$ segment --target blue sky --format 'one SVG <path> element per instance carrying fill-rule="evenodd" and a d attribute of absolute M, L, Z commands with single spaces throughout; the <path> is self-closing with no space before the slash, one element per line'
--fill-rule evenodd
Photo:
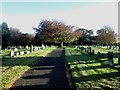
<path fill-rule="evenodd" d="M 3 12 L 1 13 L 12 14 L 23 14 L 28 13 L 26 14 L 30 13 L 28 14 L 34 13 L 38 13 L 36 14 L 41 13 L 47 13 L 58 12 L 60 11 L 73 9 L 78 8 L 87 7 L 91 5 L 98 4 L 96 3 L 84 2 L 78 3 L 80 2 L 3 2 L 2 4 L 2 8 Z"/>
<path fill-rule="evenodd" d="M 9 27 L 12 27 L 20 29 L 21 32 L 28 33 L 34 33 L 33 28 L 34 27 L 36 27 L 41 20 L 46 19 L 54 19 L 60 21 L 62 21 L 67 24 L 76 26 L 77 27 L 89 29 L 93 29 L 95 34 L 96 32 L 96 31 L 105 25 L 109 25 L 110 26 L 117 32 L 118 32 L 118 9 L 117 2 L 2 2 L 2 12 L 0 12 L 2 15 L 2 21 L 0 18 L 0 22 L 2 22 L 4 21 L 8 23 Z M 0 6 L 1 8 L 1 4 Z"/>

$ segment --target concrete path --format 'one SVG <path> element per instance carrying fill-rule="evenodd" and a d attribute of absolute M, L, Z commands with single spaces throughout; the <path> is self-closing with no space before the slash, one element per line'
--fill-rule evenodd
<path fill-rule="evenodd" d="M 64 52 L 63 49 L 57 49 L 53 51 L 54 52 L 49 53 L 49 55 L 44 58 L 37 63 L 22 75 L 20 79 L 17 80 L 9 90 L 25 90 L 23 89 L 30 90 L 54 90 L 52 89 L 58 90 L 56 89 L 65 90 L 70 90 L 68 82 L 66 75 L 65 61 L 63 57 L 64 56 Z"/>

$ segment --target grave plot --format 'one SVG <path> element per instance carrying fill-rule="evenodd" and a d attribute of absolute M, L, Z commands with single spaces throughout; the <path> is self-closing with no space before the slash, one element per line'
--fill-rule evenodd
<path fill-rule="evenodd" d="M 103 89 L 107 90 L 105 89 L 119 90 L 120 86 L 120 81 L 119 83 L 120 77 L 120 65 L 119 65 L 117 60 L 114 61 L 114 64 L 115 64 L 112 68 L 109 64 L 109 60 L 108 57 L 104 58 L 98 58 L 98 53 L 97 55 L 98 50 L 94 49 L 94 54 L 89 54 L 87 50 L 85 49 L 81 50 L 83 49 L 78 49 L 78 50 L 75 48 L 68 47 L 67 49 L 66 47 L 66 53 L 65 55 L 66 59 L 66 63 L 68 66 L 69 71 L 71 75 L 71 79 L 73 88 L 75 88 L 77 90 L 85 89 L 90 90 L 88 89 L 92 90 L 96 89 L 100 90 Z M 102 48 L 102 50 L 98 52 L 102 53 L 100 52 L 102 51 L 106 52 L 107 55 L 108 53 L 105 48 L 104 51 Z M 109 52 L 110 56 L 109 58 L 111 58 L 111 52 L 110 54 Z M 99 49 L 98 46 L 97 49 Z M 114 58 L 112 59 L 114 60 Z M 111 64 L 111 61 L 110 62 Z"/>

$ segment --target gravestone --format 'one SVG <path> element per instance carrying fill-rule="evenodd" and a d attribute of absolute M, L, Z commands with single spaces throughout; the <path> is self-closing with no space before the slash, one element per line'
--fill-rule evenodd
<path fill-rule="evenodd" d="M 19 52 L 16 52 L 16 56 L 19 55 Z"/>
<path fill-rule="evenodd" d="M 113 52 L 108 52 L 108 62 L 110 66 L 114 66 L 113 57 Z"/>
<path fill-rule="evenodd" d="M 79 47 L 75 46 L 76 49 Z"/>
<path fill-rule="evenodd" d="M 28 45 L 27 44 L 26 49 L 29 49 Z"/>
<path fill-rule="evenodd" d="M 14 51 L 17 51 L 17 48 L 14 48 Z"/>
<path fill-rule="evenodd" d="M 100 52 L 97 53 L 99 58 L 101 58 Z"/>
<path fill-rule="evenodd" d="M 14 51 L 11 51 L 10 53 L 10 57 L 13 57 L 14 55 Z"/>
<path fill-rule="evenodd" d="M 24 54 L 24 51 L 20 51 L 19 54 L 20 55 Z"/>
<path fill-rule="evenodd" d="M 31 45 L 30 50 L 30 52 L 33 52 L 33 45 Z"/>
<path fill-rule="evenodd" d="M 118 55 L 118 63 L 120 66 L 120 52 Z"/>
<path fill-rule="evenodd" d="M 20 54 L 18 53 L 17 51 L 14 55 L 16 56 Z"/>
<path fill-rule="evenodd" d="M 82 52 L 84 49 L 84 47 L 81 47 Z"/>
<path fill-rule="evenodd" d="M 45 47 L 43 43 L 42 45 L 42 49 L 46 48 Z"/>
<path fill-rule="evenodd" d="M 94 54 L 94 50 L 92 50 L 92 54 Z"/>
<path fill-rule="evenodd" d="M 30 51 L 24 51 L 25 55 L 26 54 L 30 53 Z"/>
<path fill-rule="evenodd" d="M 18 46 L 19 49 L 23 47 L 19 46 Z"/>
<path fill-rule="evenodd" d="M 89 52 L 91 55 L 92 51 L 92 48 L 90 46 L 89 48 Z"/>
<path fill-rule="evenodd" d="M 86 53 L 87 51 L 86 47 L 85 49 L 84 49 Z"/>
<path fill-rule="evenodd" d="M 120 46 L 119 44 L 119 49 L 117 50 L 120 50 Z"/>

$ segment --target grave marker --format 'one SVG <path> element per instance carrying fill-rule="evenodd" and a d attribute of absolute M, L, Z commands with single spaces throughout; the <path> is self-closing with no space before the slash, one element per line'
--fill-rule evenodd
<path fill-rule="evenodd" d="M 14 48 L 14 51 L 17 51 L 17 48 Z"/>
<path fill-rule="evenodd" d="M 114 66 L 113 57 L 113 52 L 108 52 L 108 62 L 110 66 Z"/>
<path fill-rule="evenodd" d="M 10 57 L 13 57 L 14 55 L 14 51 L 11 51 L 10 53 Z"/>
<path fill-rule="evenodd" d="M 120 66 L 120 52 L 118 55 L 118 63 Z"/>

